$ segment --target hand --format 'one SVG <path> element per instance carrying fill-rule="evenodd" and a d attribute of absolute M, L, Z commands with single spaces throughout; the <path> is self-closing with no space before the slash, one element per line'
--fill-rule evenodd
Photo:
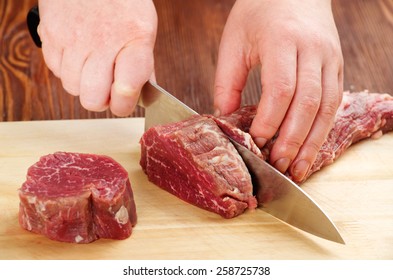
<path fill-rule="evenodd" d="M 335 115 L 342 98 L 343 84 L 343 61 L 339 38 L 331 10 L 331 0 L 282 0 L 278 1 L 262 0 L 237 0 L 230 14 L 225 27 L 220 45 L 215 85 L 214 104 L 218 113 L 223 114 L 232 112 L 240 106 L 241 94 L 246 82 L 249 71 L 256 65 L 261 64 L 261 73 L 262 93 L 255 118 L 250 129 L 250 133 L 260 148 L 279 131 L 278 137 L 271 151 L 270 162 L 283 173 L 287 171 L 298 181 L 302 179 L 312 164 L 333 123 Z"/>
<path fill-rule="evenodd" d="M 45 61 L 50 70 L 61 79 L 64 88 L 71 94 L 79 96 L 82 106 L 89 110 L 96 111 L 103 111 L 109 107 L 115 115 L 124 116 L 131 114 L 135 107 L 143 84 L 152 76 L 154 69 L 154 63 L 153 50 L 155 42 L 157 26 L 157 15 L 152 0 L 130 0 L 126 1 L 112 0 L 39 0 L 40 21 L 38 32 L 42 41 L 42 49 Z"/>

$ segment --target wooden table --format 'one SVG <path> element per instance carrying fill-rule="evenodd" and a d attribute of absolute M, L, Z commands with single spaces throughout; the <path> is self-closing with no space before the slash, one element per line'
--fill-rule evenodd
<path fill-rule="evenodd" d="M 155 0 L 159 19 L 159 27 L 155 55 L 157 82 L 200 113 L 212 113 L 212 93 L 219 41 L 228 14 L 235 0 L 200 0 L 196 1 L 172 0 Z M 47 69 L 42 58 L 41 50 L 36 48 L 30 38 L 25 23 L 26 12 L 38 1 L 34 0 L 1 0 L 0 5 L 0 121 L 104 118 L 113 117 L 110 112 L 96 113 L 88 112 L 81 107 L 78 99 L 64 92 L 59 81 Z M 393 0 L 333 0 L 333 11 L 341 39 L 345 63 L 345 90 L 360 90 L 367 89 L 371 91 L 393 93 Z M 260 91 L 259 73 L 256 71 L 250 75 L 244 98 L 245 103 L 258 103 Z M 138 110 L 133 116 L 142 116 L 143 112 Z"/>
<path fill-rule="evenodd" d="M 30 38 L 25 23 L 26 12 L 35 4 L 37 0 L 1 0 L 0 7 L 0 149 L 0 259 L 65 259 L 74 258 L 113 259 L 380 259 L 393 259 L 393 226 L 392 133 L 378 140 L 360 143 L 351 149 L 336 163 L 311 178 L 302 186 L 326 211 L 337 225 L 347 243 L 343 246 L 308 235 L 281 223 L 259 210 L 231 220 L 224 220 L 216 215 L 186 204 L 149 183 L 138 165 L 139 155 L 138 139 L 142 133 L 143 118 L 113 119 L 110 112 L 96 113 L 88 112 L 80 107 L 78 99 L 64 92 L 59 81 L 46 68 L 40 50 L 36 48 Z M 27 168 L 43 154 L 58 150 L 103 153 L 113 157 L 125 166 L 130 175 L 138 205 L 139 221 L 131 238 L 124 241 L 100 240 L 88 245 L 58 243 L 20 229 L 17 221 L 18 205 L 17 190 L 24 180 Z M 197 111 L 204 113 L 211 112 L 213 83 L 219 42 L 226 18 L 235 0 L 156 0 L 156 5 L 160 20 L 155 55 L 157 80 L 164 87 Z M 333 11 L 341 39 L 345 62 L 345 89 L 356 90 L 368 89 L 377 92 L 393 93 L 393 0 L 333 0 Z M 252 72 L 245 93 L 245 103 L 257 102 L 260 90 L 259 72 Z M 138 111 L 132 116 L 142 116 L 142 112 Z M 29 120 L 44 120 L 35 123 Z"/>
<path fill-rule="evenodd" d="M 144 118 L 127 118 L 123 119 L 65 120 L 26 122 L 0 122 L 0 259 L 155 259 L 233 259 L 307 259 L 393 259 L 393 149 L 393 132 L 377 140 L 366 140 L 352 147 L 335 163 L 314 174 L 302 187 L 326 212 L 337 226 L 347 245 L 342 245 L 316 237 L 286 225 L 259 209 L 229 220 L 186 203 L 149 182 L 139 165 L 140 151 L 138 141 L 143 131 Z M 135 197 L 138 216 L 138 222 L 131 237 L 125 240 L 117 241 L 102 239 L 86 245 L 57 242 L 22 229 L 18 223 L 18 189 L 25 180 L 27 169 L 43 155 L 59 151 L 105 154 L 112 157 L 128 171 Z"/>

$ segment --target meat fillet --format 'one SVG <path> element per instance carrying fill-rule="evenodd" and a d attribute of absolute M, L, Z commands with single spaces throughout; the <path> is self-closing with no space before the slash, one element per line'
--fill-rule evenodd
<path fill-rule="evenodd" d="M 44 235 L 53 240 L 76 243 L 89 243 L 99 238 L 118 239 L 124 239 L 130 236 L 132 232 L 132 228 L 136 223 L 136 210 L 130 182 L 126 170 L 111 158 L 104 156 L 76 153 L 57 152 L 40 158 L 40 160 L 28 169 L 27 178 L 19 191 L 20 202 L 19 221 L 21 226 L 30 231 Z"/>

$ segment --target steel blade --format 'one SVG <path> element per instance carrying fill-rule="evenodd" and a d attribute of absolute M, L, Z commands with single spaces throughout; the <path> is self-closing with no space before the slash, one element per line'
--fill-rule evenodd
<path fill-rule="evenodd" d="M 184 120 L 198 113 L 193 110 L 170 94 L 165 90 L 156 84 L 149 81 L 144 86 L 141 91 L 141 95 L 137 104 L 145 108 L 145 131 L 149 129 L 150 127 Z"/>
<path fill-rule="evenodd" d="M 232 140 L 232 142 L 242 157 L 253 179 L 254 192 L 256 193 L 258 201 L 265 201 L 269 197 L 274 199 L 261 205 L 261 209 L 282 221 L 302 230 L 322 238 L 343 244 L 345 243 L 338 230 L 331 220 L 311 197 L 292 181 L 246 148 Z"/>

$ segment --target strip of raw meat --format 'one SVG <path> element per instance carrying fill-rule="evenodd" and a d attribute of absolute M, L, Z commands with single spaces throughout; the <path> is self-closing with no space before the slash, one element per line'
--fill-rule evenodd
<path fill-rule="evenodd" d="M 255 209 L 257 202 L 252 193 L 252 185 L 251 178 L 245 165 L 233 145 L 212 119 L 204 116 L 195 116 L 185 121 L 151 128 L 141 137 L 141 159 L 140 163 L 150 181 L 178 197 L 192 204 L 204 209 L 217 213 L 226 218 L 231 218 L 242 213 L 247 209 Z"/>
<path fill-rule="evenodd" d="M 126 170 L 111 158 L 104 156 L 76 153 L 57 152 L 40 158 L 40 160 L 28 169 L 27 178 L 19 191 L 20 202 L 19 221 L 21 226 L 30 231 L 44 235 L 53 240 L 76 243 L 89 243 L 99 238 L 124 239 L 130 236 L 137 219 L 133 194 Z"/>
<path fill-rule="evenodd" d="M 210 116 L 217 124 L 224 133 L 238 143 L 242 145 L 250 150 L 260 157 L 265 160 L 268 156 L 268 152 L 261 151 L 258 147 L 254 142 L 250 134 L 248 133 L 253 119 L 254 119 L 256 112 L 256 106 L 244 106 L 231 114 L 217 118 L 212 116 Z"/>
<path fill-rule="evenodd" d="M 354 93 L 344 92 L 343 100 L 337 113 L 334 125 L 320 151 L 315 162 L 306 175 L 304 181 L 312 174 L 319 170 L 323 167 L 330 164 L 341 155 L 351 145 L 365 138 L 376 138 L 385 133 L 393 130 L 393 97 L 388 94 L 371 93 L 365 92 Z"/>
<path fill-rule="evenodd" d="M 302 183 L 312 174 L 327 165 L 332 163 L 336 159 L 351 145 L 363 139 L 371 137 L 375 138 L 385 133 L 393 130 L 393 98 L 390 94 L 370 93 L 365 91 L 356 93 L 344 92 L 342 102 L 337 112 L 333 127 L 319 152 L 316 160 L 303 180 Z M 231 114 L 218 119 L 217 124 L 230 136 L 235 138 L 238 142 L 251 150 L 258 155 L 262 155 L 268 162 L 270 151 L 274 143 L 275 137 L 265 145 L 261 152 L 255 152 L 255 146 L 248 132 L 252 121 L 256 113 L 256 106 L 246 106 Z M 286 175 L 291 178 L 291 173 Z"/>

